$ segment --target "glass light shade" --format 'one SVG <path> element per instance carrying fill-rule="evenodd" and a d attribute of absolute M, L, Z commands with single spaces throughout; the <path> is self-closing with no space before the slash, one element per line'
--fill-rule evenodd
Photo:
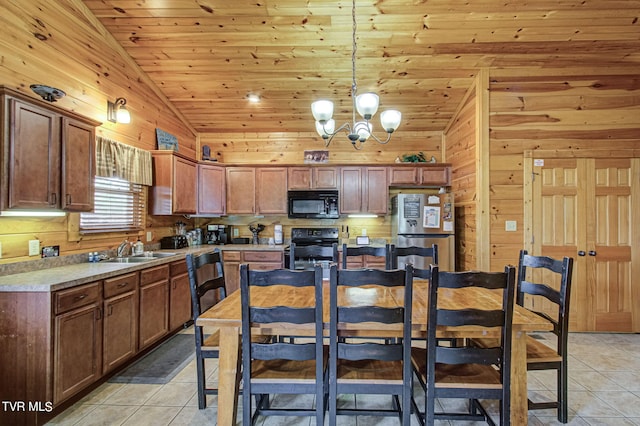
<path fill-rule="evenodd" d="M 370 123 L 365 122 L 361 121 L 362 122 L 357 122 L 354 127 L 354 133 L 358 134 L 359 136 L 359 140 L 362 142 L 366 141 L 369 137 L 372 131 L 372 124 Z"/>
<path fill-rule="evenodd" d="M 330 136 L 334 133 L 335 129 L 335 120 L 331 119 L 324 124 L 324 125 L 318 121 L 316 121 L 316 130 L 318 134 L 324 138 L 326 138 Z"/>
<path fill-rule="evenodd" d="M 333 114 L 333 102 L 326 100 L 319 100 L 312 103 L 311 107 L 313 116 L 316 121 L 327 121 L 331 119 Z"/>
<path fill-rule="evenodd" d="M 401 113 L 396 110 L 386 110 L 381 113 L 380 118 L 383 129 L 388 133 L 392 133 L 394 131 L 399 127 L 401 120 Z"/>
<path fill-rule="evenodd" d="M 117 110 L 116 115 L 116 119 L 118 123 L 126 124 L 130 123 L 131 119 L 129 111 L 128 111 L 124 105 L 120 105 Z"/>
<path fill-rule="evenodd" d="M 364 118 L 368 120 L 376 113 L 378 108 L 379 102 L 379 97 L 374 93 L 365 93 L 357 96 L 356 99 L 356 108 L 359 114 Z"/>

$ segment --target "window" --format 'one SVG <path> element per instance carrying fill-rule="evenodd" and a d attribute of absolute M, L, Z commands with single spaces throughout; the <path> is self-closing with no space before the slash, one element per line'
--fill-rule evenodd
<path fill-rule="evenodd" d="M 143 185 L 133 184 L 123 179 L 99 177 L 95 176 L 95 205 L 93 213 L 81 213 L 80 218 L 80 232 L 106 232 L 138 230 L 143 228 L 144 208 L 144 198 Z"/>

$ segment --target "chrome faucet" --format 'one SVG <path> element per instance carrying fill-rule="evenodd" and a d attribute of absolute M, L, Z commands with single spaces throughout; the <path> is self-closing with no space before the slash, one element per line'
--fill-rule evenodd
<path fill-rule="evenodd" d="M 130 244 L 128 240 L 124 240 L 118 247 L 117 250 L 117 257 L 125 257 L 123 256 L 128 255 L 131 253 L 128 251 L 130 248 Z"/>

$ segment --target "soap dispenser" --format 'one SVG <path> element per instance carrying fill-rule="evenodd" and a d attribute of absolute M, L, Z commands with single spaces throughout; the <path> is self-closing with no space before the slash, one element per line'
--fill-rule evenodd
<path fill-rule="evenodd" d="M 144 245 L 138 236 L 138 239 L 136 243 L 134 245 L 134 254 L 136 255 L 140 255 L 144 254 Z"/>

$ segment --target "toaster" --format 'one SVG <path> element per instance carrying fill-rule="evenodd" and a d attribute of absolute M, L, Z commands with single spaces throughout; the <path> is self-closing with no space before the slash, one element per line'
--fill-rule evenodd
<path fill-rule="evenodd" d="M 163 237 L 160 242 L 161 249 L 179 249 L 188 247 L 188 242 L 186 236 L 182 235 L 177 235 L 175 236 Z"/>

